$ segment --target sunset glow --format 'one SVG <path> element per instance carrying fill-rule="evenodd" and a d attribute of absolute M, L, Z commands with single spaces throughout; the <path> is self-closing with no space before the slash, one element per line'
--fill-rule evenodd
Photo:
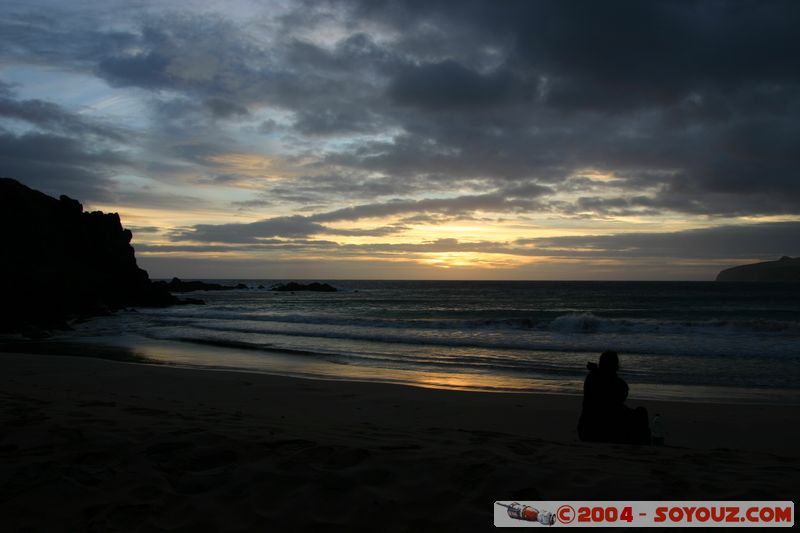
<path fill-rule="evenodd" d="M 90 209 L 118 212 L 132 231 L 140 263 L 156 277 L 279 277 L 289 272 L 315 277 L 440 277 L 444 270 L 456 278 L 563 279 L 711 279 L 720 266 L 795 254 L 798 230 L 796 114 L 793 68 L 741 64 L 738 72 L 719 72 L 718 55 L 740 26 L 735 20 L 720 23 L 719 49 L 709 45 L 691 66 L 683 65 L 672 40 L 653 43 L 653 54 L 625 56 L 603 33 L 590 38 L 581 33 L 557 44 L 544 40 L 537 21 L 552 16 L 554 23 L 570 27 L 570 15 L 555 6 L 513 5 L 483 30 L 480 10 L 455 16 L 447 10 L 366 9 L 357 1 L 309 4 L 230 2 L 222 9 L 206 3 L 99 3 L 83 0 L 68 6 L 46 1 L 5 6 L 2 22 L 5 49 L 0 67 L 0 111 L 3 172 L 49 194 L 76 197 Z M 711 5 L 687 5 L 664 17 L 676 34 L 693 31 L 677 21 L 717 17 Z M 648 65 L 661 63 L 669 81 L 655 82 Z M 773 44 L 759 41 L 749 45 L 760 50 Z"/>

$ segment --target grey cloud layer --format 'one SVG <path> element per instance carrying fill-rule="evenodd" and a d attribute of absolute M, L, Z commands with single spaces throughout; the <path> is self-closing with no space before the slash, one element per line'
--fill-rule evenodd
<path fill-rule="evenodd" d="M 694 215 L 800 215 L 800 43 L 793 28 L 800 15 L 798 2 L 588 1 L 355 1 L 309 2 L 268 21 L 269 7 L 247 24 L 221 14 L 200 15 L 154 10 L 112 27 L 98 5 L 85 1 L 71 11 L 11 8 L 0 24 L 5 59 L 90 72 L 116 87 L 136 87 L 156 96 L 152 149 L 203 166 L 203 155 L 228 151 L 236 140 L 214 132 L 222 124 L 243 124 L 265 108 L 288 113 L 288 123 L 263 129 L 284 134 L 308 160 L 305 178 L 264 184 L 260 203 L 271 199 L 328 206 L 318 218 L 290 217 L 257 223 L 251 230 L 261 236 L 319 234 L 342 201 L 362 200 L 364 213 L 451 214 L 455 201 L 419 200 L 420 195 L 467 189 L 458 212 L 494 208 L 513 212 L 554 211 L 581 216 L 682 212 Z M 70 139 L 77 151 L 85 135 L 104 135 L 100 126 L 71 121 L 76 118 L 46 102 L 3 98 L 0 112 Z M 607 189 L 577 190 L 575 202 L 549 202 L 535 187 L 559 190 L 567 178 L 588 167 L 617 174 L 618 180 Z M 65 180 L 95 193 L 108 187 L 107 159 L 64 169 Z M 334 23 L 342 35 L 336 42 L 323 44 L 312 37 Z M 22 139 L 7 132 L 0 140 L 9 154 Z M 225 233 L 227 229 L 195 228 L 194 237 Z M 15 168 L 29 177 L 45 171 L 17 163 Z M 515 187 L 531 187 L 528 198 L 512 194 Z M 236 178 L 222 173 L 219 182 L 235 183 Z M 328 176 L 316 190 L 313 176 Z M 405 194 L 409 196 L 396 203 L 384 201 Z"/>
<path fill-rule="evenodd" d="M 116 141 L 121 141 L 125 138 L 120 130 L 111 126 L 102 124 L 88 120 L 74 113 L 65 110 L 61 107 L 52 103 L 36 99 L 30 100 L 21 100 L 13 98 L 11 93 L 7 91 L 6 96 L 0 95 L 0 117 L 24 121 L 41 128 L 69 134 L 84 135 L 92 135 Z"/>
<path fill-rule="evenodd" d="M 461 216 L 477 211 L 499 211 L 506 212 L 534 210 L 539 201 L 536 197 L 549 193 L 550 189 L 535 184 L 481 195 L 468 195 L 455 197 L 417 200 L 397 200 L 388 202 L 353 206 L 307 216 L 276 217 L 251 223 L 239 223 L 212 225 L 202 224 L 174 232 L 170 238 L 176 241 L 223 242 L 254 242 L 258 239 L 274 237 L 296 237 L 320 234 L 382 236 L 402 232 L 406 227 L 401 224 L 387 226 L 374 229 L 336 229 L 323 225 L 328 222 L 357 221 L 364 219 L 389 217 L 398 215 L 428 213 Z"/>
<path fill-rule="evenodd" d="M 113 168 L 127 164 L 126 158 L 115 146 L 125 138 L 124 129 L 87 118 L 53 103 L 37 99 L 24 99 L 19 97 L 12 86 L 0 81 L 0 158 L 3 174 L 20 179 L 29 185 L 54 194 L 68 194 L 79 198 L 93 200 L 108 199 L 113 185 L 110 179 L 114 172 Z M 12 127 L 14 123 L 25 125 L 22 129 Z M 8 123 L 9 129 L 3 128 L 3 121 Z"/>
<path fill-rule="evenodd" d="M 235 238 L 229 233 L 205 234 L 212 241 L 226 244 L 184 244 L 136 247 L 145 252 L 201 252 L 246 251 L 250 252 L 287 251 L 307 253 L 335 253 L 337 257 L 354 256 L 383 257 L 413 254 L 466 252 L 511 255 L 523 257 L 548 257 L 564 259 L 602 259 L 639 261 L 648 259 L 675 260 L 762 260 L 777 259 L 784 250 L 796 249 L 800 222 L 767 223 L 751 225 L 732 225 L 676 232 L 657 232 L 522 239 L 508 242 L 465 242 L 451 238 L 419 243 L 400 243 L 342 244 L 327 240 L 311 240 L 279 234 L 279 222 L 273 222 L 271 233 L 284 238 L 278 239 Z M 238 227 L 224 230 L 240 230 L 245 237 L 252 228 Z M 261 237 L 266 233 L 263 226 L 257 229 Z"/>

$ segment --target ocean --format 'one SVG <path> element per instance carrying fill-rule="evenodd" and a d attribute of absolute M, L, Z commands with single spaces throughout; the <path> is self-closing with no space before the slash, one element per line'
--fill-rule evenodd
<path fill-rule="evenodd" d="M 621 375 L 631 386 L 630 398 L 726 402 L 800 403 L 800 286 L 784 284 L 735 284 L 707 282 L 630 282 L 328 281 L 340 290 L 334 293 L 269 291 L 270 286 L 282 280 L 212 280 L 226 284 L 246 283 L 250 289 L 188 293 L 191 297 L 203 299 L 207 305 L 131 310 L 81 323 L 61 340 L 125 346 L 153 362 L 199 367 L 273 373 L 311 378 L 380 381 L 450 389 L 581 394 L 587 361 L 596 361 L 602 351 L 612 349 L 620 352 Z"/>

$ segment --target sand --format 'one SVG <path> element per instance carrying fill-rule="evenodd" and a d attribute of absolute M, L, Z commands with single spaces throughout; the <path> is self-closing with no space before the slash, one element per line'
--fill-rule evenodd
<path fill-rule="evenodd" d="M 799 409 L 789 406 L 726 405 L 628 401 L 661 413 L 667 426 L 667 447 L 648 447 L 581 443 L 575 432 L 581 397 L 535 394 L 504 394 L 436 390 L 374 383 L 308 380 L 251 373 L 189 369 L 67 356 L 0 354 L 0 419 L 0 522 L 4 531 L 288 531 L 310 529 L 404 531 L 484 530 L 491 527 L 495 500 L 797 500 L 800 484 Z"/>

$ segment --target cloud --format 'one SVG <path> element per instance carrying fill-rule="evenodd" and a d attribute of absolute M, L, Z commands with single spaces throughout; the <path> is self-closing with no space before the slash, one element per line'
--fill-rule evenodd
<path fill-rule="evenodd" d="M 443 254 L 459 254 L 491 263 L 491 256 L 517 259 L 517 265 L 539 262 L 544 259 L 547 264 L 570 264 L 573 273 L 577 264 L 592 265 L 613 262 L 615 271 L 623 272 L 627 269 L 633 273 L 639 267 L 649 270 L 655 268 L 662 274 L 681 265 L 693 264 L 708 276 L 723 266 L 763 260 L 774 260 L 784 255 L 800 255 L 796 236 L 800 230 L 800 221 L 743 225 L 732 225 L 674 232 L 653 232 L 601 235 L 544 237 L 506 241 L 463 241 L 453 238 L 441 238 L 427 241 L 394 243 L 378 242 L 356 244 L 303 238 L 263 238 L 263 228 L 257 233 L 262 237 L 248 241 L 231 239 L 219 234 L 209 241 L 227 244 L 186 244 L 137 246 L 137 250 L 153 253 L 174 253 L 243 252 L 257 254 L 280 254 L 291 252 L 297 259 L 321 254 L 342 259 L 355 259 L 425 261 Z M 220 231 L 249 231 L 244 227 L 227 228 Z"/>
<path fill-rule="evenodd" d="M 124 128 L 92 117 L 85 116 L 67 109 L 60 105 L 39 99 L 19 99 L 15 85 L 0 82 L 0 161 L 4 174 L 20 180 L 30 186 L 55 196 L 65 194 L 82 200 L 95 201 L 106 201 L 111 199 L 115 183 L 111 180 L 121 168 L 127 167 L 130 163 L 123 148 L 125 142 L 136 137 Z"/>
<path fill-rule="evenodd" d="M 144 226 L 128 225 L 125 227 L 134 233 L 134 234 L 139 233 L 156 233 L 161 232 L 162 228 L 155 226 Z"/>
<path fill-rule="evenodd" d="M 205 101 L 205 106 L 211 111 L 214 116 L 221 118 L 229 118 L 239 116 L 245 116 L 249 114 L 248 110 L 245 107 L 234 102 L 219 98 L 212 98 Z"/>
<path fill-rule="evenodd" d="M 307 217 L 295 216 L 277 217 L 247 224 L 225 224 L 215 225 L 203 224 L 194 226 L 190 229 L 177 231 L 172 234 L 170 239 L 177 241 L 214 242 L 233 243 L 250 243 L 255 242 L 259 239 L 274 237 L 303 237 L 324 232 L 325 226 L 312 222 Z"/>
<path fill-rule="evenodd" d="M 398 103 L 412 105 L 428 110 L 460 108 L 468 110 L 478 107 L 501 104 L 510 97 L 514 81 L 509 71 L 500 69 L 483 74 L 467 68 L 451 59 L 436 63 L 424 64 L 403 69 L 390 83 L 388 93 L 391 99 Z"/>
<path fill-rule="evenodd" d="M 606 235 L 568 236 L 548 238 L 518 239 L 514 244 L 532 246 L 536 253 L 549 255 L 615 258 L 701 258 L 710 259 L 745 258 L 775 259 L 784 255 L 800 255 L 800 243 L 797 239 L 800 229 L 800 222 L 777 222 L 745 225 L 731 225 L 675 232 L 649 232 Z"/>
<path fill-rule="evenodd" d="M 309 109 L 299 109 L 296 114 L 293 129 L 300 134 L 310 136 L 328 136 L 342 134 L 374 132 L 380 131 L 382 124 L 380 118 L 371 113 L 368 109 L 352 107 L 345 105 L 341 107 L 329 104 Z"/>
<path fill-rule="evenodd" d="M 0 20 L 3 61 L 95 75 L 119 91 L 132 91 L 148 108 L 142 141 L 130 141 L 104 123 L 38 98 L 17 99 L 8 83 L 0 87 L 0 112 L 37 130 L 36 134 L 67 139 L 61 151 L 44 137 L 46 163 L 24 156 L 27 140 L 18 132 L 3 131 L 4 156 L 16 173 L 51 187 L 60 179 L 71 191 L 98 197 L 107 193 L 123 164 L 120 152 L 134 142 L 142 174 L 173 184 L 198 183 L 208 187 L 252 186 L 252 197 L 224 196 L 225 204 L 243 207 L 302 207 L 307 216 L 269 216 L 254 225 L 200 225 L 175 235 L 207 242 L 332 234 L 332 223 L 383 217 L 425 217 L 432 221 L 491 212 L 510 216 L 539 214 L 594 218 L 681 213 L 698 224 L 719 216 L 800 215 L 800 72 L 795 65 L 800 49 L 793 25 L 800 10 L 797 2 L 618 2 L 613 5 L 591 1 L 479 1 L 351 1 L 278 4 L 267 9 L 236 4 L 217 12 L 188 3 L 179 10 L 152 4 L 147 10 L 111 6 L 85 1 L 66 8 L 55 3 L 8 8 Z M 586 168 L 614 176 L 605 183 L 574 180 Z M 223 154 L 249 154 L 252 159 L 219 163 Z M 282 161 L 268 181 L 264 179 L 266 161 Z M 98 147 L 87 141 L 92 135 L 119 145 Z M 364 230 L 389 234 L 402 229 L 400 225 Z"/>
<path fill-rule="evenodd" d="M 92 135 L 116 141 L 123 141 L 125 136 L 121 129 L 117 128 L 91 120 L 69 111 L 54 103 L 36 99 L 28 100 L 20 100 L 10 97 L 9 91 L 5 93 L 9 96 L 0 96 L 0 118 L 13 119 L 27 122 L 39 128 L 51 131 L 57 131 L 70 135 Z"/>
<path fill-rule="evenodd" d="M 381 218 L 407 214 L 431 213 L 457 216 L 464 215 L 468 216 L 475 211 L 498 211 L 507 212 L 531 210 L 540 205 L 536 197 L 549 193 L 550 189 L 535 185 L 482 195 L 467 195 L 449 198 L 414 200 L 398 200 L 381 203 L 364 204 L 306 216 L 297 215 L 271 218 L 252 223 L 241 223 L 214 225 L 200 224 L 188 229 L 175 232 L 171 237 L 174 241 L 221 242 L 254 242 L 259 238 L 280 237 L 295 237 L 324 234 L 359 236 L 386 236 L 404 231 L 406 227 L 403 223 L 370 229 L 336 229 L 323 224 L 374 218 Z"/>
<path fill-rule="evenodd" d="M 111 178 L 115 173 L 114 168 L 125 163 L 125 158 L 116 151 L 100 149 L 91 146 L 78 139 L 47 133 L 29 133 L 18 135 L 0 131 L 0 164 L 5 175 L 19 180 L 31 187 L 55 196 L 66 194 L 79 200 L 108 200 L 112 198 L 111 191 L 113 184 Z"/>
<path fill-rule="evenodd" d="M 394 179 L 388 176 L 371 176 L 365 173 L 355 172 L 332 172 L 323 174 L 300 175 L 289 180 L 279 182 L 269 187 L 263 199 L 253 201 L 255 205 L 271 200 L 276 201 L 281 200 L 299 203 L 306 205 L 313 203 L 327 203 L 333 200 L 339 201 L 344 200 L 351 201 L 359 199 L 373 199 L 378 197 L 407 195 L 417 192 L 422 185 Z"/>

